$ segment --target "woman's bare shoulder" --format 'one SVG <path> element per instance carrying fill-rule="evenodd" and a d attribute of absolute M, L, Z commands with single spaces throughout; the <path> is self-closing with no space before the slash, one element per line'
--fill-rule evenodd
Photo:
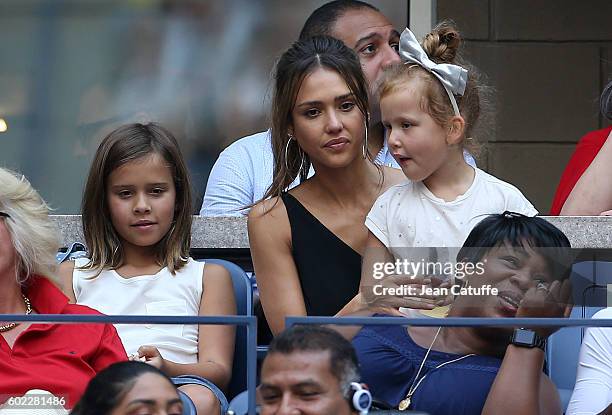
<path fill-rule="evenodd" d="M 283 212 L 286 216 L 286 210 L 283 202 L 280 197 L 273 197 L 259 202 L 251 208 L 248 214 L 248 221 L 250 222 L 262 220 L 274 220 L 274 218 L 278 218 Z"/>
<path fill-rule="evenodd" d="M 248 215 L 248 226 L 250 237 L 257 236 L 253 234 L 264 232 L 268 235 L 274 234 L 278 237 L 281 236 L 290 237 L 290 226 L 285 205 L 280 197 L 273 197 L 260 202 L 252 207 Z"/>

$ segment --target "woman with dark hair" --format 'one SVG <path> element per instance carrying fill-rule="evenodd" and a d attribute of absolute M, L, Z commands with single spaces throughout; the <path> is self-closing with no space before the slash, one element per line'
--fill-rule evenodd
<path fill-rule="evenodd" d="M 432 415 L 511 414 L 561 414 L 560 400 L 554 384 L 543 372 L 545 340 L 556 330 L 545 327 L 519 329 L 492 327 L 425 327 L 369 326 L 363 328 L 353 340 L 361 366 L 362 380 L 367 383 L 374 396 L 402 410 L 408 409 L 427 412 Z M 517 213 L 506 212 L 485 218 L 472 230 L 457 256 L 456 269 L 465 270 L 464 285 L 453 287 L 451 294 L 456 295 L 447 317 L 568 317 L 571 310 L 569 273 L 571 269 L 570 242 L 561 231 L 542 218 L 524 216 Z"/>
<path fill-rule="evenodd" d="M 112 363 L 128 359 L 114 327 L 110 324 L 51 324 L 3 322 L 0 315 L 0 405 L 7 401 L 6 409 L 10 409 L 15 403 L 10 397 L 21 397 L 31 390 L 47 391 L 56 397 L 48 402 L 71 408 L 79 398 L 92 376 Z M 0 314 L 100 314 L 87 306 L 69 304 L 68 298 L 57 288 L 55 255 L 59 247 L 58 230 L 48 216 L 49 210 L 46 204 L 24 176 L 0 168 Z"/>
<path fill-rule="evenodd" d="M 176 388 L 172 382 L 163 372 L 151 365 L 145 363 L 132 361 L 116 363 L 97 374 L 89 383 L 81 399 L 72 411 L 70 415 L 121 415 L 147 413 L 163 413 L 169 415 L 181 415 L 183 406 Z"/>
<path fill-rule="evenodd" d="M 281 57 L 276 66 L 275 85 L 272 104 L 271 131 L 275 164 L 273 182 L 264 197 L 250 212 L 248 222 L 250 245 L 264 312 L 273 334 L 283 330 L 285 315 L 334 315 L 343 313 L 358 302 L 361 260 L 367 237 L 367 230 L 364 225 L 366 215 L 376 198 L 390 186 L 406 179 L 399 171 L 375 166 L 368 151 L 367 134 L 369 124 L 368 88 L 359 61 L 354 52 L 337 39 L 325 36 L 316 36 L 307 40 L 296 42 Z M 298 175 L 301 179 L 300 185 L 287 192 L 288 187 Z M 306 179 L 311 163 L 316 175 Z M 353 304 L 345 308 L 353 298 Z"/>

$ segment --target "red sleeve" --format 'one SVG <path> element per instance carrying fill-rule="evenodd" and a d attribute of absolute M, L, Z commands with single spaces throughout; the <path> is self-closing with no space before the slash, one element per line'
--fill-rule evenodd
<path fill-rule="evenodd" d="M 97 351 L 91 362 L 92 367 L 96 372 L 99 372 L 111 364 L 117 362 L 127 360 L 127 356 L 123 345 L 116 331 L 115 327 L 111 324 L 104 324 L 104 328 Z"/>
<path fill-rule="evenodd" d="M 550 212 L 550 215 L 557 216 L 560 212 L 567 199 L 577 182 L 596 156 L 612 130 L 612 126 L 607 128 L 590 132 L 580 139 L 562 175 L 554 197 Z"/>

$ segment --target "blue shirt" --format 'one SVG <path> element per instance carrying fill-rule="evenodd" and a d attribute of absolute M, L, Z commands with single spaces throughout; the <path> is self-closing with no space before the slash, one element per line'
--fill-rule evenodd
<path fill-rule="evenodd" d="M 201 208 L 200 215 L 207 216 L 237 216 L 246 215 L 249 210 L 249 206 L 261 200 L 272 182 L 274 165 L 270 129 L 237 140 L 221 152 L 210 173 Z M 375 163 L 389 167 L 400 168 L 389 151 L 386 140 L 375 159 Z M 469 153 L 464 152 L 467 162 L 475 167 L 475 161 Z M 299 177 L 288 187 L 291 188 L 297 186 L 299 182 Z M 315 174 L 312 165 L 308 176 Z"/>
<path fill-rule="evenodd" d="M 248 214 L 248 206 L 261 200 L 272 182 L 274 166 L 270 130 L 266 130 L 240 139 L 229 146 L 220 154 L 210 173 L 200 213 L 204 216 L 239 216 Z M 375 160 L 377 164 L 398 168 L 398 164 L 389 152 L 385 142 Z M 296 187 L 299 183 L 298 178 L 288 188 Z M 312 165 L 308 176 L 315 174 Z"/>
<path fill-rule="evenodd" d="M 501 364 L 501 359 L 487 356 L 470 356 L 436 369 L 437 365 L 457 359 L 463 356 L 432 350 L 427 358 L 418 379 L 426 375 L 412 396 L 412 403 L 409 409 L 424 411 L 431 415 L 480 415 L 490 389 Z M 367 326 L 361 330 L 353 340 L 360 364 L 361 381 L 367 384 L 374 397 L 384 401 L 397 408 L 400 402 L 405 399 L 427 350 L 414 342 L 408 334 L 406 328 L 401 326 Z"/>

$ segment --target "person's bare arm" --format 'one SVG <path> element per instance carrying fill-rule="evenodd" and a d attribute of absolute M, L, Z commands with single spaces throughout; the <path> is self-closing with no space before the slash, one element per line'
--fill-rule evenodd
<path fill-rule="evenodd" d="M 306 316 L 306 308 L 296 266 L 292 255 L 290 226 L 285 207 L 281 200 L 273 198 L 260 203 L 251 209 L 248 218 L 248 229 L 251 253 L 261 301 L 267 321 L 274 336 L 284 330 L 285 316 Z"/>
<path fill-rule="evenodd" d="M 558 415 L 562 413 L 559 396 L 555 386 L 542 372 L 542 368 L 544 360 L 544 352 L 538 348 L 531 349 L 509 345 L 507 349 L 501 366 L 489 393 L 481 415 L 491 415 L 503 413 L 511 413 L 517 415 Z"/>
<path fill-rule="evenodd" d="M 58 274 L 60 281 L 60 288 L 64 294 L 68 297 L 71 303 L 76 303 L 75 293 L 73 287 L 73 273 L 75 264 L 74 261 L 64 261 L 58 268 Z"/>
<path fill-rule="evenodd" d="M 612 184 L 610 180 L 612 176 L 612 134 L 611 132 L 604 144 L 590 165 L 585 171 L 580 178 L 569 195 L 559 214 L 566 216 L 586 215 L 599 215 L 612 209 Z"/>
<path fill-rule="evenodd" d="M 201 325 L 198 331 L 198 363 L 188 364 L 176 363 L 162 358 L 155 345 L 142 345 L 138 351 L 140 356 L 144 356 L 147 361 L 160 369 L 170 376 L 189 375 L 200 376 L 209 380 L 222 389 L 226 388 L 231 378 L 235 327 L 230 325 Z M 199 311 L 199 316 L 211 316 L 236 315 L 236 310 L 232 281 L 228 271 L 222 266 L 215 264 L 206 264 L 203 273 L 203 291 Z"/>
<path fill-rule="evenodd" d="M 384 244 L 369 230 L 363 261 L 360 286 L 361 296 L 366 306 L 374 309 L 385 308 L 399 309 L 401 307 L 432 310 L 442 298 L 432 295 L 417 295 L 421 290 L 422 285 L 431 283 L 428 277 L 409 275 L 402 275 L 390 274 L 384 270 L 386 264 L 394 265 L 395 261 L 392 255 Z M 406 296 L 389 294 L 393 290 L 401 286 L 410 286 L 415 294 Z"/>
<path fill-rule="evenodd" d="M 500 368 L 487 397 L 482 415 L 492 415 L 510 413 L 517 415 L 562 415 L 559 396 L 555 386 L 543 373 L 544 351 L 536 347 L 532 348 L 521 347 L 510 344 L 507 348 Z M 571 312 L 571 282 L 567 279 L 562 282 L 557 280 L 553 282 L 547 290 L 539 290 L 534 287 L 528 290 L 519 307 L 516 317 L 568 317 Z M 542 327 L 534 329 L 540 336 L 546 338 L 556 330 L 552 328 Z"/>

